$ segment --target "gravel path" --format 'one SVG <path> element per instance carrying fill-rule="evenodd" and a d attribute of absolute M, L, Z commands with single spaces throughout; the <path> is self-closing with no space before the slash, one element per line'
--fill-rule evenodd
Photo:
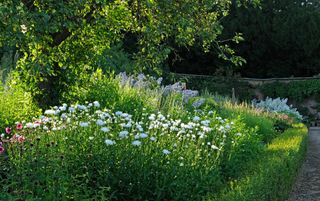
<path fill-rule="evenodd" d="M 320 128 L 316 127 L 312 127 L 309 131 L 309 135 L 308 148 L 306 159 L 300 171 L 299 175 L 295 184 L 288 200 L 286 201 L 320 201 Z"/>

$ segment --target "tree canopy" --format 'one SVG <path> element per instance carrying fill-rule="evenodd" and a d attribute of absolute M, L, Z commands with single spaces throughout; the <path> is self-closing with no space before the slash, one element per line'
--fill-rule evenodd
<path fill-rule="evenodd" d="M 177 47 L 199 47 L 201 51 L 217 51 L 225 59 L 230 59 L 237 63 L 242 62 L 228 46 L 222 46 L 217 39 L 222 32 L 221 20 L 228 15 L 231 4 L 231 0 L 127 0 L 90 0 L 86 1 L 80 0 L 3 0 L 0 4 L 0 47 L 16 47 L 22 56 L 18 63 L 18 72 L 23 81 L 27 84 L 35 95 L 45 92 L 47 100 L 57 100 L 69 86 L 73 86 L 95 69 L 101 68 L 107 71 L 112 67 L 110 61 L 113 50 L 118 52 L 112 55 L 126 54 L 132 62 L 133 68 L 137 71 L 161 71 L 170 53 L 174 52 Z M 236 35 L 234 41 L 241 40 L 240 36 Z M 252 1 L 241 1 L 237 3 L 247 3 Z"/>

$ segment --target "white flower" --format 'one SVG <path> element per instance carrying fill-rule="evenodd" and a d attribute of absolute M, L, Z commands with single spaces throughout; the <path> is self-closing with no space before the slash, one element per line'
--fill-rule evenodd
<path fill-rule="evenodd" d="M 150 137 L 151 142 L 152 141 L 156 141 L 156 138 L 154 137 Z"/>
<path fill-rule="evenodd" d="M 124 118 L 128 117 L 130 115 L 126 113 L 122 113 L 120 116 Z"/>
<path fill-rule="evenodd" d="M 226 129 L 230 129 L 231 127 L 228 123 L 225 127 Z"/>
<path fill-rule="evenodd" d="M 211 148 L 215 150 L 219 150 L 219 148 L 217 146 L 213 145 L 211 145 Z"/>
<path fill-rule="evenodd" d="M 105 142 L 106 145 L 112 145 L 116 144 L 116 142 L 112 140 L 106 139 Z"/>
<path fill-rule="evenodd" d="M 43 130 L 46 130 L 46 132 L 49 128 L 47 126 L 43 126 Z"/>
<path fill-rule="evenodd" d="M 201 123 L 202 125 L 209 126 L 210 122 L 210 120 L 203 120 L 205 121 L 201 121 Z"/>
<path fill-rule="evenodd" d="M 62 106 L 60 106 L 59 109 L 61 111 L 66 111 L 66 107 Z"/>
<path fill-rule="evenodd" d="M 110 130 L 110 129 L 106 127 L 102 127 L 101 130 L 103 132 L 109 132 Z"/>
<path fill-rule="evenodd" d="M 240 133 L 236 133 L 236 136 L 241 136 L 243 134 Z"/>
<path fill-rule="evenodd" d="M 74 113 L 75 112 L 75 108 L 73 107 L 69 107 L 68 109 L 70 113 Z"/>
<path fill-rule="evenodd" d="M 41 124 L 39 123 L 34 123 L 33 126 L 33 128 L 36 128 L 41 126 Z"/>
<path fill-rule="evenodd" d="M 100 103 L 98 101 L 94 101 L 93 103 L 94 107 L 100 108 L 98 107 L 100 107 Z"/>
<path fill-rule="evenodd" d="M 142 138 L 147 138 L 149 136 L 145 133 L 141 133 L 140 136 L 140 138 L 144 139 Z"/>
<path fill-rule="evenodd" d="M 166 155 L 170 154 L 171 152 L 168 150 L 167 149 L 163 149 L 162 153 Z"/>
<path fill-rule="evenodd" d="M 34 124 L 29 122 L 29 123 L 26 124 L 26 128 L 34 128 Z"/>
<path fill-rule="evenodd" d="M 80 122 L 79 126 L 80 125 L 82 127 L 88 127 L 89 125 L 89 123 L 87 122 Z"/>
<path fill-rule="evenodd" d="M 20 24 L 21 31 L 24 35 L 28 30 L 27 26 L 23 24 L 21 26 Z"/>
<path fill-rule="evenodd" d="M 129 122 L 122 127 L 126 128 L 131 128 L 132 126 L 131 122 Z"/>
<path fill-rule="evenodd" d="M 196 122 L 200 121 L 200 117 L 196 116 L 193 118 L 194 123 L 195 122 Z"/>
<path fill-rule="evenodd" d="M 56 113 L 56 111 L 54 110 L 46 110 L 44 113 L 44 114 L 49 115 L 55 115 Z"/>
<path fill-rule="evenodd" d="M 136 139 L 140 139 L 140 135 L 138 134 L 136 134 L 134 138 Z"/>
<path fill-rule="evenodd" d="M 156 80 L 156 81 L 158 85 L 161 85 L 161 83 L 163 79 L 162 77 L 161 77 Z"/>
<path fill-rule="evenodd" d="M 80 110 L 86 110 L 88 108 L 86 106 L 82 105 L 77 105 L 77 108 Z"/>
<path fill-rule="evenodd" d="M 67 115 L 64 113 L 62 114 L 61 115 L 62 120 L 63 119 L 67 119 Z"/>
<path fill-rule="evenodd" d="M 98 125 L 101 126 L 105 125 L 105 122 L 103 120 L 99 119 L 96 121 L 97 126 Z"/>
<path fill-rule="evenodd" d="M 136 146 L 140 146 L 141 145 L 141 141 L 137 140 L 136 140 L 132 142 L 132 145 Z"/>
<path fill-rule="evenodd" d="M 95 138 L 92 136 L 91 136 L 87 139 L 92 140 Z"/>
<path fill-rule="evenodd" d="M 200 128 L 204 129 L 203 130 L 203 131 L 208 133 L 209 132 L 213 130 L 209 127 L 205 126 L 204 126 Z"/>
<path fill-rule="evenodd" d="M 118 111 L 114 113 L 118 116 L 119 116 L 123 114 L 123 112 L 119 111 Z"/>
<path fill-rule="evenodd" d="M 125 138 L 128 137 L 129 132 L 127 131 L 121 131 L 119 134 L 120 139 L 121 138 Z"/>
<path fill-rule="evenodd" d="M 155 120 L 155 116 L 156 115 L 152 114 L 147 118 L 151 121 L 154 121 Z"/>
<path fill-rule="evenodd" d="M 144 130 L 142 126 L 141 125 L 137 125 L 137 129 L 141 132 L 145 131 Z"/>
<path fill-rule="evenodd" d="M 3 132 L 0 137 L 3 138 L 4 138 L 5 134 Z"/>

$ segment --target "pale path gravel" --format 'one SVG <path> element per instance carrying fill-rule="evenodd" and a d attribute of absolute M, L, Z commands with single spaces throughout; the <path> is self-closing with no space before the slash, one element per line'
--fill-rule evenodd
<path fill-rule="evenodd" d="M 309 131 L 308 149 L 305 162 L 303 164 L 296 182 L 290 195 L 288 201 L 320 201 L 320 128 L 316 127 L 311 127 Z"/>

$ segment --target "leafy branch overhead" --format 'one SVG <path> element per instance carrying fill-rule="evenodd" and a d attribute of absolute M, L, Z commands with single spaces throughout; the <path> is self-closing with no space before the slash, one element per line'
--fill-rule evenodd
<path fill-rule="evenodd" d="M 219 42 L 217 38 L 221 33 L 223 29 L 220 23 L 221 19 L 228 15 L 232 2 L 228 0 L 213 1 L 209 0 L 186 0 L 180 1 L 168 0 L 131 0 L 127 1 L 119 0 L 110 1 L 104 0 L 90 0 L 86 1 L 74 0 L 67 1 L 61 0 L 5 0 L 0 3 L 0 46 L 16 46 L 24 55 L 19 62 L 20 75 L 25 83 L 33 85 L 35 95 L 52 89 L 52 86 L 57 86 L 55 91 L 48 92 L 48 99 L 52 99 L 51 94 L 59 97 L 61 88 L 65 89 L 69 85 L 82 82 L 87 73 L 99 67 L 109 71 L 113 66 L 104 66 L 102 61 L 108 49 L 120 43 L 131 41 L 134 50 L 130 51 L 130 57 L 134 62 L 136 71 L 146 70 L 160 72 L 170 53 L 177 47 L 190 47 L 196 45 L 202 46 L 204 51 L 218 51 L 223 58 L 239 64 L 245 61 L 237 57 L 232 49 Z M 233 40 L 237 43 L 241 37 L 237 34 Z M 249 3 L 246 0 L 241 3 Z"/>

